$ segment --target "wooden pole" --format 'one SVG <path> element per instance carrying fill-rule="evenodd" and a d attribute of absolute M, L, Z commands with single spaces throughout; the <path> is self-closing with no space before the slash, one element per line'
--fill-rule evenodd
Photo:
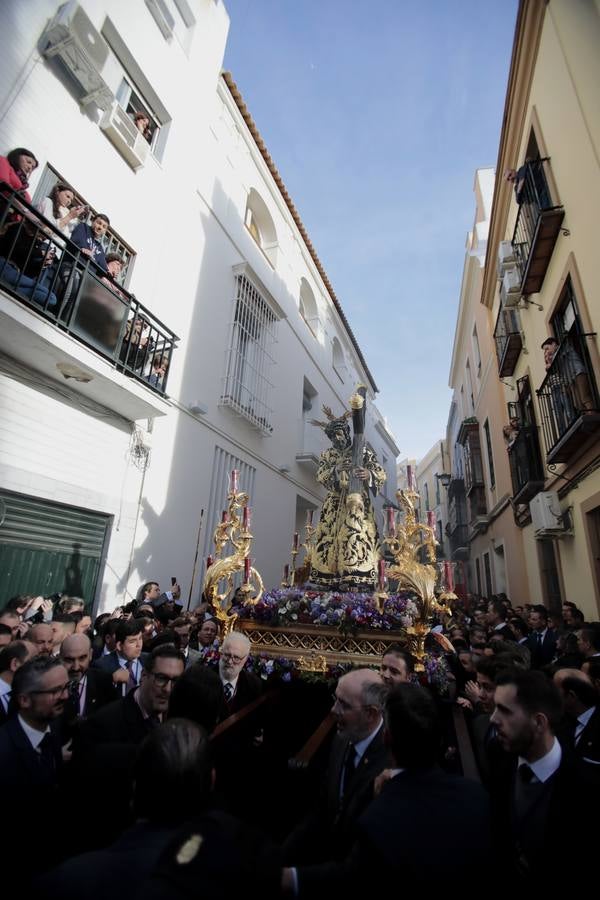
<path fill-rule="evenodd" d="M 199 547 L 204 513 L 204 509 L 201 509 L 195 555 L 191 580 L 187 605 L 187 610 L 189 611 L 191 603 L 193 589 L 197 565 L 199 551 Z"/>

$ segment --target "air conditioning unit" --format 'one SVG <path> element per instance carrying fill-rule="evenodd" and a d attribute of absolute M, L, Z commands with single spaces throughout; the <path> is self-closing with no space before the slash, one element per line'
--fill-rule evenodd
<path fill-rule="evenodd" d="M 517 266 L 512 266 L 506 269 L 502 278 L 500 289 L 500 296 L 502 304 L 505 308 L 510 308 L 517 305 L 521 297 L 521 276 Z"/>
<path fill-rule="evenodd" d="M 535 537 L 539 539 L 557 537 L 565 533 L 564 517 L 560 507 L 558 492 L 539 492 L 529 503 Z"/>
<path fill-rule="evenodd" d="M 94 27 L 82 7 L 71 0 L 60 8 L 43 33 L 40 42 L 41 53 L 47 58 L 58 60 L 62 67 L 79 88 L 81 95 L 78 100 L 83 106 L 93 103 L 101 109 L 106 110 L 113 101 L 113 93 L 102 77 L 101 72 L 109 56 L 109 47 L 100 34 Z"/>
<path fill-rule="evenodd" d="M 514 266 L 516 261 L 515 258 L 513 246 L 511 241 L 508 240 L 500 242 L 498 252 L 498 266 L 497 264 L 498 277 L 502 278 L 506 270 L 510 267 Z"/>
<path fill-rule="evenodd" d="M 168 40 L 172 37 L 175 25 L 175 21 L 163 0 L 145 0 L 147 6 L 165 39 Z"/>
<path fill-rule="evenodd" d="M 130 166 L 135 170 L 143 166 L 147 158 L 150 148 L 148 143 L 131 118 L 116 100 L 105 113 L 100 123 L 100 127 Z"/>

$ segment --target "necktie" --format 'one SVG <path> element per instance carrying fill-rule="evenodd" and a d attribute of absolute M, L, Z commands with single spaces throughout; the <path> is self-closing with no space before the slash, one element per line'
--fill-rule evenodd
<path fill-rule="evenodd" d="M 76 715 L 79 716 L 80 714 L 80 682 L 74 681 L 69 682 L 69 693 L 70 699 L 74 707 Z"/>
<path fill-rule="evenodd" d="M 224 693 L 226 701 L 229 702 L 231 699 L 233 695 L 233 686 L 229 683 L 225 683 L 224 686 Z"/>
<path fill-rule="evenodd" d="M 46 733 L 39 745 L 39 749 L 40 765 L 45 773 L 49 778 L 53 778 L 55 771 L 54 743 L 50 733 Z"/>
<path fill-rule="evenodd" d="M 539 632 L 537 634 L 537 643 L 538 647 L 541 647 L 542 645 L 542 634 L 543 633 Z"/>
<path fill-rule="evenodd" d="M 7 714 L 8 714 L 9 707 L 11 694 L 11 691 L 9 691 L 2 695 L 1 694 L 1 698 L 4 709 Z"/>
<path fill-rule="evenodd" d="M 348 791 L 351 782 L 356 770 L 356 750 L 353 744 L 349 743 L 346 753 L 343 770 L 344 774 L 343 789 L 344 796 Z"/>
<path fill-rule="evenodd" d="M 519 767 L 518 771 L 518 775 L 523 784 L 530 784 L 535 777 L 534 773 L 530 766 L 526 763 L 522 763 Z"/>
<path fill-rule="evenodd" d="M 135 678 L 133 669 L 134 663 L 133 659 L 127 662 L 127 668 L 129 672 L 129 676 L 128 681 L 126 687 L 126 693 L 128 694 L 137 687 L 137 682 Z"/>

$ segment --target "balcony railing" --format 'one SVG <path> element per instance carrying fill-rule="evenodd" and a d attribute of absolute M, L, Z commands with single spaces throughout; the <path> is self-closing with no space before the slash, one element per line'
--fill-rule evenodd
<path fill-rule="evenodd" d="M 453 559 L 467 559 L 469 555 L 469 549 L 468 526 L 462 523 L 455 525 L 449 536 L 451 554 Z"/>
<path fill-rule="evenodd" d="M 518 267 L 521 275 L 521 293 L 525 295 L 540 292 L 565 213 L 563 207 L 552 205 L 547 176 L 549 158 L 543 158 L 524 164 L 523 183 L 517 195 L 519 206 L 512 242 Z"/>
<path fill-rule="evenodd" d="M 500 308 L 497 319 L 494 334 L 498 364 L 500 378 L 511 376 L 514 372 L 522 347 L 521 325 L 519 311 L 512 308 Z"/>
<path fill-rule="evenodd" d="M 519 429 L 517 436 L 508 448 L 508 452 L 513 491 L 513 500 L 516 505 L 526 503 L 544 488 L 545 478 L 539 445 L 538 430 L 536 426 L 524 426 Z"/>
<path fill-rule="evenodd" d="M 540 388 L 537 392 L 540 402 L 543 432 L 548 464 L 566 463 L 582 444 L 586 442 L 592 433 L 600 431 L 600 402 L 594 374 L 585 352 L 578 352 L 572 344 L 571 338 L 568 334 L 559 346 Z"/>
<path fill-rule="evenodd" d="M 132 294 L 116 282 L 85 253 L 20 197 L 19 193 L 3 182 L 0 186 L 0 288 L 24 305 L 29 307 L 63 331 L 94 350 L 120 370 L 161 395 L 165 394 L 172 356 L 178 338 Z"/>

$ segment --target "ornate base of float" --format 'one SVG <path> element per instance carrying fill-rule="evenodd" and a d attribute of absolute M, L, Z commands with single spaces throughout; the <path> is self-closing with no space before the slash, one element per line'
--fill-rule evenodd
<path fill-rule="evenodd" d="M 241 619 L 236 622 L 235 629 L 241 631 L 247 635 L 251 643 L 251 652 L 256 655 L 263 655 L 270 658 L 285 657 L 295 662 L 300 669 L 307 671 L 325 671 L 329 667 L 344 664 L 367 666 L 378 665 L 387 648 L 394 643 L 406 644 L 406 635 L 401 632 L 377 632 L 373 630 L 361 630 L 351 634 L 344 634 L 334 627 L 309 625 L 285 626 L 272 626 Z"/>

